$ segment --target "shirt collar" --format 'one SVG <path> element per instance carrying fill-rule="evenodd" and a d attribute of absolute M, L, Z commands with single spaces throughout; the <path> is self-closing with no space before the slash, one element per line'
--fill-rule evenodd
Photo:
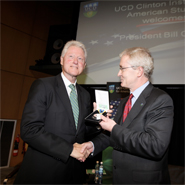
<path fill-rule="evenodd" d="M 71 84 L 72 84 L 65 76 L 63 73 L 64 72 L 61 72 L 61 76 L 63 80 L 66 87 L 67 87 Z M 74 84 L 75 88 L 76 86 L 77 79 Z"/>
<path fill-rule="evenodd" d="M 138 96 L 139 97 L 142 92 L 146 87 L 147 85 L 148 87 L 149 81 L 147 81 L 147 82 L 138 88 L 133 92 L 131 92 L 137 100 Z"/>

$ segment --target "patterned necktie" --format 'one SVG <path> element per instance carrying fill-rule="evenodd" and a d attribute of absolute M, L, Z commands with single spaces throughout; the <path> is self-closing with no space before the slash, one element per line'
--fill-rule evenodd
<path fill-rule="evenodd" d="M 128 114 L 131 109 L 132 104 L 131 99 L 133 98 L 133 94 L 130 94 L 128 101 L 126 103 L 123 114 L 123 122 L 124 122 Z"/>
<path fill-rule="evenodd" d="M 70 84 L 69 87 L 71 88 L 70 99 L 73 112 L 73 114 L 75 121 L 76 129 L 77 127 L 78 121 L 79 111 L 78 102 L 77 95 L 75 90 L 75 86 L 72 84 Z"/>

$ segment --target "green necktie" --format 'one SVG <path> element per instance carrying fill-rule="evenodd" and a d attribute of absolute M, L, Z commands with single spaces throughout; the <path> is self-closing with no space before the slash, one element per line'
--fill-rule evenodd
<path fill-rule="evenodd" d="M 77 127 L 78 121 L 79 111 L 78 102 L 77 95 L 75 90 L 75 86 L 72 84 L 70 84 L 69 87 L 71 88 L 70 99 L 72 108 L 75 121 L 76 129 Z"/>

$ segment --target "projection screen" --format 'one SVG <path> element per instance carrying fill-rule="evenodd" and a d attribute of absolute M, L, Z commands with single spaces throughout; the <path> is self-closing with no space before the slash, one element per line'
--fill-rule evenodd
<path fill-rule="evenodd" d="M 154 59 L 154 72 L 151 80 L 153 84 L 184 84 L 184 58 L 185 32 L 184 21 L 185 23 L 184 7 L 185 1 L 180 0 L 166 1 L 151 1 L 89 1 L 81 3 L 80 8 L 77 33 L 77 39 L 85 44 L 88 53 L 87 60 L 87 66 L 84 73 L 78 78 L 78 83 L 85 84 L 105 84 L 108 82 L 118 82 L 121 80 L 117 76 L 119 69 L 119 64 L 120 60 L 119 55 L 124 49 L 139 46 L 148 48 L 151 52 L 152 56 Z"/>

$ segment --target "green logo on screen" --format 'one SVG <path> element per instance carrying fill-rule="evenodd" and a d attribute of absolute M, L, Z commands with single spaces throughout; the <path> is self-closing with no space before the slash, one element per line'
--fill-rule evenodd
<path fill-rule="evenodd" d="M 93 2 L 95 3 L 91 3 L 84 6 L 84 13 L 83 13 L 85 17 L 90 18 L 96 15 L 97 13 L 98 6 L 98 2 Z"/>

